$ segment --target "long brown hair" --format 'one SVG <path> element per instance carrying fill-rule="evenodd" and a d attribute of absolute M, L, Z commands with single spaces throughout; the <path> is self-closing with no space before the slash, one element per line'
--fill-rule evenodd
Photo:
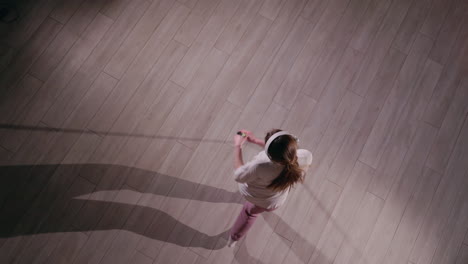
<path fill-rule="evenodd" d="M 302 183 L 304 179 L 304 174 L 303 170 L 299 167 L 297 153 L 297 140 L 293 136 L 289 135 L 282 135 L 273 140 L 269 146 L 267 155 L 269 156 L 272 161 L 281 164 L 285 166 L 280 175 L 271 182 L 267 187 L 276 191 L 282 191 L 292 187 L 295 183 L 300 182 Z M 265 143 L 274 134 L 283 130 L 279 129 L 273 129 L 266 134 L 265 139 Z"/>

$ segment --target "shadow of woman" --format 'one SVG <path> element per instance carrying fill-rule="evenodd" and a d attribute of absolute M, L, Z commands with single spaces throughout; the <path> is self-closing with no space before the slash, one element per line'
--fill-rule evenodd
<path fill-rule="evenodd" d="M 249 253 L 249 248 L 246 244 L 246 239 L 240 243 L 237 251 L 234 256 L 235 263 L 256 263 L 261 264 L 266 263 L 261 259 L 261 255 L 258 259 Z M 309 255 L 305 255 L 298 251 L 294 246 L 289 247 L 289 252 L 281 252 L 276 256 L 281 256 L 284 258 L 280 260 L 276 259 L 275 258 L 275 262 L 280 263 L 291 263 L 291 261 L 294 263 L 309 263 Z M 294 241 L 288 241 L 291 243 L 296 243 L 301 244 L 301 248 L 307 248 L 311 252 L 317 254 L 319 259 L 324 263 L 330 263 L 334 262 L 331 260 L 316 248 L 316 246 L 311 244 L 303 237 L 298 233 L 291 229 L 290 232 L 293 232 Z M 275 233 L 275 228 L 278 224 L 287 225 L 278 215 L 273 212 L 263 213 L 262 216 L 265 221 Z M 287 257 L 292 254 L 291 253 L 295 256 L 289 257 L 287 261 L 283 259 Z M 287 240 L 286 237 L 282 239 Z"/>
<path fill-rule="evenodd" d="M 97 230 L 107 230 L 124 229 L 150 238 L 180 245 L 187 246 L 192 241 L 185 241 L 169 236 L 172 228 L 177 225 L 180 232 L 185 233 L 196 234 L 204 243 L 197 244 L 193 241 L 190 246 L 195 247 L 209 245 L 215 245 L 219 237 L 227 238 L 227 231 L 211 236 L 200 232 L 182 223 L 167 213 L 149 205 L 143 206 L 131 197 L 137 195 L 149 195 L 155 203 L 159 202 L 170 193 L 171 198 L 192 199 L 208 202 L 219 203 L 231 203 L 239 200 L 239 194 L 159 173 L 118 165 L 90 164 L 73 164 L 61 165 L 53 164 L 51 165 L 38 165 L 4 166 L 0 167 L 0 187 L 2 185 L 0 238 L 4 238 L 44 233 L 71 232 L 85 232 Z M 139 192 L 124 182 L 116 188 L 112 185 L 93 184 L 87 180 L 97 174 L 105 172 L 100 178 L 99 182 L 111 182 L 117 180 L 115 176 L 123 171 L 131 172 L 132 182 L 137 177 L 151 177 L 153 184 L 145 188 L 145 192 Z M 131 213 L 139 215 L 151 216 L 157 220 L 159 228 L 153 232 L 147 232 L 139 225 L 131 226 L 125 225 L 125 221 Z M 110 221 L 101 219 L 106 212 L 114 214 Z M 38 183 L 46 183 L 41 189 Z M 186 189 L 197 189 L 194 193 Z M 122 194 L 115 200 L 119 192 Z"/>
<path fill-rule="evenodd" d="M 220 238 L 227 239 L 228 230 L 212 236 L 201 232 L 179 221 L 154 205 L 162 202 L 165 197 L 189 199 L 213 203 L 243 203 L 238 193 L 182 179 L 151 171 L 126 166 L 103 164 L 50 164 L 48 165 L 24 165 L 0 167 L 0 203 L 1 207 L 0 246 L 10 237 L 27 236 L 38 234 L 77 232 L 86 232 L 104 230 L 126 230 L 145 237 L 186 247 L 198 247 L 213 250 L 223 248 L 224 244 L 216 243 Z M 191 238 L 171 234 L 177 225 L 177 234 L 192 234 Z M 279 217 L 273 215 L 274 222 L 282 221 Z M 298 235 L 297 239 L 307 242 Z M 142 202 L 143 195 L 147 201 Z"/>

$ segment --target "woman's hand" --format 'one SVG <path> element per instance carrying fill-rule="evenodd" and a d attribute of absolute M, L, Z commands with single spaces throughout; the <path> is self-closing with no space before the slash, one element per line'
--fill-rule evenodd
<path fill-rule="evenodd" d="M 240 130 L 240 132 L 244 133 L 246 135 L 247 141 L 251 142 L 252 143 L 256 144 L 262 147 L 264 147 L 265 144 L 263 140 L 256 138 L 251 131 L 244 130 Z"/>
<path fill-rule="evenodd" d="M 245 134 L 245 139 L 246 137 L 247 141 L 252 142 L 254 142 L 255 138 L 255 137 L 251 131 L 245 130 L 241 130 L 239 131 Z"/>
<path fill-rule="evenodd" d="M 242 147 L 243 143 L 244 144 L 247 139 L 247 138 L 240 135 L 237 135 L 237 133 L 234 137 L 234 146 Z"/>

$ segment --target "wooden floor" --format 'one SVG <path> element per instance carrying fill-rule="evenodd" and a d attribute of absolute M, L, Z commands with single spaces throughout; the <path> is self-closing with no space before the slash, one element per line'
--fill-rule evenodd
<path fill-rule="evenodd" d="M 467 264 L 468 256 L 468 0 L 78 0 L 21 0 L 13 1 L 20 18 L 10 24 L 0 23 L 0 263 L 268 263 Z M 300 147 L 311 150 L 315 159 L 304 184 L 292 190 L 285 207 L 260 216 L 249 234 L 234 248 L 225 247 L 226 235 L 242 205 L 233 178 L 232 135 L 243 127 L 262 137 L 269 128 L 285 128 L 300 137 Z M 246 161 L 261 149 L 249 145 L 243 150 Z"/>

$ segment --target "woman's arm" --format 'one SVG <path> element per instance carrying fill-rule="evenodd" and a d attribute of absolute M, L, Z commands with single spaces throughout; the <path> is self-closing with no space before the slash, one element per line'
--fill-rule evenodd
<path fill-rule="evenodd" d="M 255 137 L 252 132 L 245 130 L 241 130 L 241 132 L 245 133 L 248 141 L 252 143 L 256 144 L 262 147 L 266 146 L 265 145 L 265 142 L 262 140 Z"/>
<path fill-rule="evenodd" d="M 240 167 L 244 164 L 242 156 L 242 146 L 246 139 L 245 137 L 239 135 L 235 135 L 234 138 L 234 163 L 235 169 L 239 168 Z"/>
<path fill-rule="evenodd" d="M 253 160 L 248 162 L 249 163 L 244 164 L 242 154 L 242 146 L 245 141 L 248 140 L 248 135 L 247 137 L 238 135 L 234 135 L 234 162 L 235 170 L 234 175 L 237 182 L 243 183 L 247 182 L 255 176 L 255 172 L 257 167 L 257 163 Z"/>
<path fill-rule="evenodd" d="M 262 148 L 265 147 L 265 142 L 262 140 L 254 137 L 250 140 L 249 141 L 262 147 Z"/>
<path fill-rule="evenodd" d="M 242 150 L 240 145 L 236 145 L 234 148 L 234 160 L 235 170 L 243 165 L 244 165 L 242 154 Z"/>

